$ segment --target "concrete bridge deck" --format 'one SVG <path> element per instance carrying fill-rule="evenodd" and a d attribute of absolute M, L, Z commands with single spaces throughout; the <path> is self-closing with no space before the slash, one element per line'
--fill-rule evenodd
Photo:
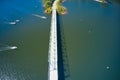
<path fill-rule="evenodd" d="M 56 8 L 56 4 L 58 0 L 55 0 L 53 4 L 52 11 L 51 25 L 50 34 L 49 49 L 49 54 L 48 58 L 49 56 L 48 63 L 49 61 L 48 74 L 48 80 L 58 80 L 58 67 L 57 63 L 58 65 L 58 60 L 57 55 L 58 57 L 57 43 L 57 15 Z"/>

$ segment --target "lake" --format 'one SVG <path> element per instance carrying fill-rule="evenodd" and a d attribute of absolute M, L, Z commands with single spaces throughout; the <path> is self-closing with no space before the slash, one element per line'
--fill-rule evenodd
<path fill-rule="evenodd" d="M 66 51 L 68 59 L 70 73 L 69 71 L 70 76 L 67 80 L 120 80 L 120 61 L 119 63 L 120 57 L 120 21 L 120 1 L 118 0 L 109 0 L 110 3 L 106 4 L 102 4 L 93 0 L 68 0 L 62 4 L 67 8 L 67 12 L 68 11 L 66 15 L 60 16 L 60 23 L 62 28 L 62 32 L 64 32 L 65 43 L 66 47 Z M 49 36 L 51 21 L 51 16 L 46 14 L 44 14 L 44 10 L 42 0 L 1 0 L 0 3 L 0 59 L 0 80 L 48 80 L 48 56 L 49 40 Z M 12 49 L 11 47 L 15 47 L 14 46 L 18 47 L 16 49 Z M 45 17 L 47 18 L 42 18 Z"/>

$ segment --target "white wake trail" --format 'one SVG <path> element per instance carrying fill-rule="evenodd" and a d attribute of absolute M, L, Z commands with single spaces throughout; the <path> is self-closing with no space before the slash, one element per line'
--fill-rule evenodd
<path fill-rule="evenodd" d="M 44 19 L 47 19 L 47 17 L 36 14 L 32 14 L 33 16 Z"/>
<path fill-rule="evenodd" d="M 12 50 L 17 49 L 17 46 L 8 46 L 4 47 L 0 47 L 0 51 Z"/>

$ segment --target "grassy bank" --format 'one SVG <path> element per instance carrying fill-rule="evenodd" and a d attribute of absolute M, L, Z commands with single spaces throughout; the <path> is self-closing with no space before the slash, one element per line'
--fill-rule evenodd
<path fill-rule="evenodd" d="M 55 0 L 44 0 L 44 3 L 45 13 L 50 14 L 52 13 L 52 5 L 54 1 Z"/>
<path fill-rule="evenodd" d="M 52 13 L 52 5 L 55 0 L 44 0 L 44 3 L 45 13 L 50 14 Z M 62 6 L 62 2 L 65 0 L 59 0 L 57 3 L 57 10 L 58 14 L 62 14 L 62 15 L 66 13 L 67 11 L 67 9 L 66 8 Z"/>
<path fill-rule="evenodd" d="M 57 11 L 60 15 L 61 13 L 62 15 L 67 13 L 67 9 L 63 6 L 62 7 L 62 2 L 65 0 L 59 0 L 57 4 Z"/>

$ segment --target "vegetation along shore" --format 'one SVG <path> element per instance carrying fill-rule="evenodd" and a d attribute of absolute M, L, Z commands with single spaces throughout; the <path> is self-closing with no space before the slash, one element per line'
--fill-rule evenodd
<path fill-rule="evenodd" d="M 53 2 L 56 0 L 45 0 L 43 1 L 44 5 L 45 13 L 50 14 L 52 13 L 52 8 Z M 57 5 L 57 13 L 61 15 L 66 14 L 67 13 L 67 9 L 63 6 L 62 7 L 62 2 L 63 4 L 64 0 L 58 0 Z"/>

